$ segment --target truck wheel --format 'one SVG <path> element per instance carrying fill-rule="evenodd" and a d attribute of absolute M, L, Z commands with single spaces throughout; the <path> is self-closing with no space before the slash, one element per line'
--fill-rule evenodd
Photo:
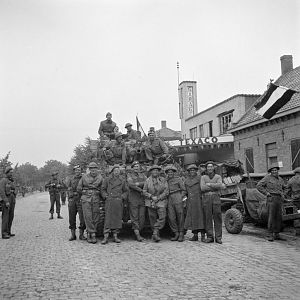
<path fill-rule="evenodd" d="M 224 221 L 225 226 L 228 232 L 232 234 L 237 234 L 241 232 L 243 227 L 243 217 L 241 213 L 238 209 L 232 208 L 228 210 L 227 210 L 225 214 Z"/>

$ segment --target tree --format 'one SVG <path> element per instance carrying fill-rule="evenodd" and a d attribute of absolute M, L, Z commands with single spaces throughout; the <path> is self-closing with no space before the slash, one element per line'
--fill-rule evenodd
<path fill-rule="evenodd" d="M 67 176 L 68 172 L 68 166 L 65 164 L 59 161 L 55 160 L 49 160 L 47 161 L 46 161 L 44 166 L 41 168 L 39 170 L 40 181 L 44 183 L 48 181 L 51 176 L 51 175 L 54 170 L 58 171 L 59 175 L 60 178 L 64 178 Z"/>
<path fill-rule="evenodd" d="M 26 163 L 21 165 L 16 168 L 15 172 L 15 176 L 16 182 L 21 185 L 38 187 L 39 183 L 39 172 L 37 167 L 28 162 Z"/>
<path fill-rule="evenodd" d="M 74 150 L 74 154 L 71 159 L 69 163 L 70 172 L 72 170 L 75 165 L 79 165 L 84 169 L 86 169 L 88 164 L 93 160 L 94 156 L 94 154 L 91 149 L 91 145 L 92 141 L 90 137 L 86 137 L 84 145 L 77 145 Z"/>
<path fill-rule="evenodd" d="M 8 152 L 5 157 L 1 158 L 0 159 L 0 178 L 4 177 L 6 167 L 11 166 L 12 164 L 9 160 L 10 152 Z"/>

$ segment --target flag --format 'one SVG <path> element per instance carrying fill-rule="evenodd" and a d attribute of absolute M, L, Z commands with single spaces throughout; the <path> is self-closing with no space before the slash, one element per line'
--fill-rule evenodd
<path fill-rule="evenodd" d="M 144 133 L 144 136 L 146 136 L 146 135 L 143 129 L 140 122 L 139 121 L 137 115 L 136 117 L 137 131 L 142 132 Z"/>
<path fill-rule="evenodd" d="M 279 110 L 282 107 L 288 102 L 296 91 L 282 86 L 278 86 L 272 83 L 270 83 L 270 84 L 267 91 L 263 97 L 262 98 L 260 102 L 255 105 L 256 111 L 256 112 L 262 116 L 267 119 L 271 119 Z"/>

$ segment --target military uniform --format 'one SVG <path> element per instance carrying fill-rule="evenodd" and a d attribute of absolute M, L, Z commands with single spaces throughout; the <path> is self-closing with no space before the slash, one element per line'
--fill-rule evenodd
<path fill-rule="evenodd" d="M 299 167 L 295 169 L 294 172 L 296 175 L 294 176 L 288 181 L 287 186 L 287 194 L 290 194 L 293 200 L 293 203 L 298 207 L 296 208 L 300 209 L 300 169 Z"/>
<path fill-rule="evenodd" d="M 222 237 L 222 216 L 221 209 L 220 190 L 225 188 L 225 186 L 222 182 L 221 176 L 217 174 L 213 174 L 210 176 L 205 174 L 201 176 L 201 185 L 202 197 L 204 212 L 205 223 L 205 227 L 207 238 L 206 242 L 210 242 L 214 241 L 214 231 L 215 233 L 215 240 L 217 243 L 221 243 Z"/>
<path fill-rule="evenodd" d="M 201 232 L 202 237 L 202 241 L 204 240 L 205 228 L 205 224 L 203 206 L 201 192 L 200 183 L 201 177 L 196 174 L 194 177 L 190 176 L 187 177 L 184 182 L 187 194 L 187 198 L 186 209 L 187 210 L 186 215 L 184 226 L 185 229 L 188 230 L 190 229 L 194 235 L 191 241 L 198 241 L 198 233 Z M 193 167 L 197 170 L 197 168 L 194 164 L 190 166 Z"/>
<path fill-rule="evenodd" d="M 168 154 L 169 151 L 167 146 L 164 141 L 159 138 L 154 138 L 154 140 L 153 141 L 149 140 L 146 141 L 144 148 L 146 156 L 146 157 L 148 160 L 153 161 L 154 164 L 157 164 L 159 159 L 162 155 L 164 155 Z"/>
<path fill-rule="evenodd" d="M 164 227 L 166 219 L 166 211 L 168 191 L 168 186 L 165 178 L 158 176 L 159 177 L 154 177 L 151 175 L 145 182 L 143 189 L 143 192 L 146 198 L 145 201 L 145 205 L 147 208 L 151 227 L 153 231 L 153 240 L 157 242 L 159 241 L 159 231 Z M 161 168 L 155 165 L 149 169 L 150 171 L 157 168 L 159 171 Z"/>
<path fill-rule="evenodd" d="M 84 219 L 88 235 L 88 242 L 96 243 L 96 237 L 97 229 L 99 226 L 101 221 L 100 208 L 100 196 L 101 186 L 103 182 L 102 175 L 98 174 L 94 177 L 90 174 L 84 174 L 80 180 L 77 186 L 77 192 L 81 194 L 81 201 Z"/>
<path fill-rule="evenodd" d="M 70 240 L 76 239 L 75 233 L 76 227 L 76 216 L 78 212 L 79 218 L 79 223 L 80 221 L 79 229 L 80 233 L 79 238 L 82 239 L 86 239 L 83 235 L 83 233 L 86 228 L 83 213 L 81 201 L 81 193 L 77 191 L 77 187 L 80 180 L 82 176 L 81 175 L 76 175 L 72 176 L 68 182 L 67 186 L 68 188 L 68 200 L 69 222 L 69 228 L 72 232 L 72 236 Z"/>
<path fill-rule="evenodd" d="M 117 141 L 116 141 L 114 145 L 111 148 L 111 150 L 113 154 L 113 163 L 116 164 L 125 164 L 126 162 L 126 147 L 124 142 L 122 140 L 121 142 Z"/>
<path fill-rule="evenodd" d="M 14 217 L 15 202 L 16 196 L 16 189 L 13 178 L 7 175 L 12 168 L 11 167 L 7 167 L 5 171 L 6 177 L 1 179 L 0 182 L 0 198 L 2 201 L 2 237 L 3 239 L 7 239 L 15 235 L 11 233 L 11 228 Z"/>
<path fill-rule="evenodd" d="M 104 235 L 108 235 L 111 230 L 116 237 L 119 231 L 122 227 L 123 206 L 123 202 L 126 198 L 128 194 L 128 190 L 125 179 L 120 175 L 116 176 L 113 174 L 104 180 L 101 190 L 102 197 L 105 199 L 105 214 L 104 231 Z"/>
<path fill-rule="evenodd" d="M 282 207 L 285 184 L 283 180 L 280 176 L 276 177 L 268 173 L 263 179 L 259 181 L 257 185 L 257 189 L 263 194 L 267 196 L 268 221 L 268 229 L 271 236 L 274 232 L 276 239 L 281 231 L 282 221 Z M 272 236 L 271 238 L 270 240 L 272 240 Z"/>
<path fill-rule="evenodd" d="M 183 181 L 178 177 L 174 177 L 167 180 L 168 186 L 168 202 L 167 206 L 168 216 L 169 225 L 172 231 L 175 235 L 175 239 L 171 239 L 176 240 L 180 237 L 179 241 L 183 241 L 184 225 L 184 216 L 183 199 L 186 193 L 186 190 Z"/>
<path fill-rule="evenodd" d="M 110 120 L 103 120 L 105 121 L 101 121 L 100 124 L 98 131 L 98 133 L 100 136 L 101 137 L 106 136 L 110 138 L 114 138 L 115 133 L 116 123 L 114 121 Z"/>
<path fill-rule="evenodd" d="M 56 211 L 58 218 L 62 218 L 60 215 L 61 204 L 60 201 L 60 192 L 61 190 L 64 186 L 64 184 L 60 179 L 56 178 L 52 178 L 46 183 L 45 188 L 47 188 L 49 190 L 50 198 L 50 208 L 49 213 L 51 214 L 50 219 L 53 219 L 54 209 L 54 205 L 56 205 Z"/>
<path fill-rule="evenodd" d="M 145 221 L 145 199 L 143 193 L 143 187 L 145 182 L 147 178 L 143 173 L 134 171 L 128 175 L 127 180 L 129 188 L 129 207 L 130 219 L 132 223 L 132 227 L 136 235 L 143 229 Z"/>

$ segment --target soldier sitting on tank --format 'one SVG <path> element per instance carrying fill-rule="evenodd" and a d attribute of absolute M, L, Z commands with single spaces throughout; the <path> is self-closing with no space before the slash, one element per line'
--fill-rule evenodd
<path fill-rule="evenodd" d="M 127 130 L 127 140 L 135 140 L 137 141 L 141 139 L 140 132 L 136 131 L 137 130 L 132 129 L 132 124 L 130 123 L 126 123 L 125 127 Z"/>
<path fill-rule="evenodd" d="M 104 138 L 106 137 L 110 139 L 114 139 L 115 138 L 115 134 L 118 130 L 118 129 L 115 122 L 113 121 L 112 120 L 112 115 L 109 111 L 106 115 L 106 120 L 101 121 L 100 124 L 98 131 L 98 133 L 100 136 L 100 138 Z"/>
<path fill-rule="evenodd" d="M 124 142 L 122 139 L 122 133 L 118 132 L 117 132 L 115 136 L 116 140 L 115 144 L 111 146 L 111 150 L 113 154 L 113 159 L 112 159 L 114 164 L 121 164 L 125 165 L 126 161 L 126 147 Z"/>
<path fill-rule="evenodd" d="M 149 161 L 154 164 L 158 164 L 160 160 L 165 160 L 168 156 L 169 151 L 167 146 L 164 141 L 157 137 L 155 137 L 155 132 L 151 130 L 148 133 L 148 139 L 145 144 L 144 149 L 148 161 Z"/>

